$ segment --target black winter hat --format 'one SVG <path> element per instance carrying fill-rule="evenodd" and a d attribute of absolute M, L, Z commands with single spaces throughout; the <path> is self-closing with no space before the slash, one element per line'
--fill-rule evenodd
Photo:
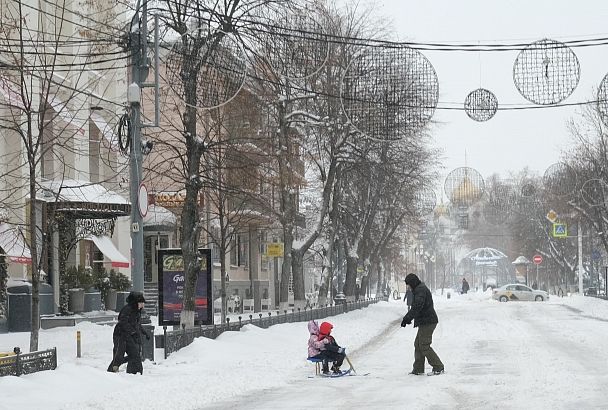
<path fill-rule="evenodd" d="M 144 303 L 146 302 L 144 296 L 142 292 L 135 291 L 131 291 L 127 297 L 125 301 L 129 304 L 140 303 Z"/>
<path fill-rule="evenodd" d="M 420 279 L 415 274 L 411 273 L 407 275 L 405 279 L 405 283 L 411 287 L 413 289 L 421 283 Z"/>

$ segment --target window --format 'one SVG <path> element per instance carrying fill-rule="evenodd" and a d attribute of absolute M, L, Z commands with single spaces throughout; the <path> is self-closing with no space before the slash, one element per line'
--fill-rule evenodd
<path fill-rule="evenodd" d="M 238 256 L 237 258 L 238 250 L 236 238 L 231 239 L 230 252 L 230 265 L 235 266 L 237 266 L 238 262 Z"/>
<path fill-rule="evenodd" d="M 238 237 L 238 266 L 244 266 L 246 269 L 248 266 L 249 246 L 248 235 L 246 234 L 239 234 Z"/>

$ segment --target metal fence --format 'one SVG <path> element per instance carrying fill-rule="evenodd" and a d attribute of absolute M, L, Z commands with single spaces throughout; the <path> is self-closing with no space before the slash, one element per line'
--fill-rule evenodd
<path fill-rule="evenodd" d="M 21 354 L 17 348 L 14 355 L 6 356 L 0 358 L 0 377 L 9 375 L 18 376 L 46 370 L 54 370 L 57 366 L 57 355 L 56 348 L 46 350 Z"/>
<path fill-rule="evenodd" d="M 387 300 L 387 298 L 374 298 L 359 301 L 328 305 L 319 308 L 282 310 L 284 312 L 276 311 L 271 311 L 263 313 L 251 314 L 247 316 L 239 316 L 238 322 L 231 322 L 227 317 L 227 323 L 223 324 L 196 327 L 189 329 L 184 329 L 171 331 L 167 331 L 165 326 L 162 340 L 164 351 L 164 357 L 167 358 L 169 354 L 173 353 L 190 344 L 198 337 L 205 337 L 214 339 L 225 331 L 239 331 L 241 327 L 248 324 L 252 324 L 261 328 L 266 328 L 278 324 L 299 322 L 320 319 L 367 307 L 371 304 Z"/>

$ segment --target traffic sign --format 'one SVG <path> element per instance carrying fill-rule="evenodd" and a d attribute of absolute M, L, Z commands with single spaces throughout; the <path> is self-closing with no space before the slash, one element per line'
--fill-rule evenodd
<path fill-rule="evenodd" d="M 282 243 L 268 243 L 267 245 L 267 249 L 266 256 L 271 257 L 283 257 L 284 255 L 284 244 Z"/>
<path fill-rule="evenodd" d="M 542 263 L 543 259 L 542 255 L 536 254 L 535 256 L 534 254 L 533 260 L 534 264 L 538 265 Z"/>
<path fill-rule="evenodd" d="M 563 238 L 567 237 L 567 225 L 564 223 L 553 223 L 553 236 L 557 238 Z"/>

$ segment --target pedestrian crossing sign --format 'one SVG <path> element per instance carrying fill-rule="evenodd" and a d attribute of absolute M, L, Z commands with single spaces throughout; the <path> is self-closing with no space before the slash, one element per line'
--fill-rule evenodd
<path fill-rule="evenodd" d="M 553 237 L 560 238 L 568 237 L 567 236 L 567 225 L 563 223 L 553 223 Z"/>

